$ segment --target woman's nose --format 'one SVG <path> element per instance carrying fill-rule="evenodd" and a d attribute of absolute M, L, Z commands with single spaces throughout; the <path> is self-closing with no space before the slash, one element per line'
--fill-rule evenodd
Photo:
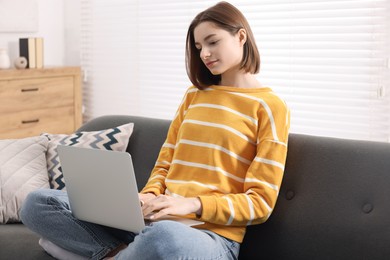
<path fill-rule="evenodd" d="M 211 54 L 210 55 L 210 51 L 206 48 L 202 48 L 201 53 L 200 52 L 201 59 L 205 60 L 209 58 Z"/>

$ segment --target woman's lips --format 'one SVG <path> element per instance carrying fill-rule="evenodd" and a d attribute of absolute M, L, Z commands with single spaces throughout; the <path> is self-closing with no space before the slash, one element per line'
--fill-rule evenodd
<path fill-rule="evenodd" d="M 206 66 L 208 67 L 212 67 L 217 61 L 217 60 L 214 61 L 206 62 Z"/>

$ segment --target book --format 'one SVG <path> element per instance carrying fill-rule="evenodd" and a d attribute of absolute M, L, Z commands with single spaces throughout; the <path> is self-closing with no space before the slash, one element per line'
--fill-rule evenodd
<path fill-rule="evenodd" d="M 26 38 L 20 38 L 19 41 L 19 56 L 22 57 L 23 57 L 27 59 L 27 64 L 26 68 L 28 68 L 28 57 L 29 59 L 28 50 L 28 39 Z"/>
<path fill-rule="evenodd" d="M 36 58 L 35 43 L 35 39 L 33 38 L 20 38 L 19 41 L 19 54 L 21 57 L 25 57 L 27 60 L 27 68 L 36 68 Z"/>
<path fill-rule="evenodd" d="M 36 64 L 36 68 L 43 68 L 44 66 L 44 53 L 43 38 L 35 38 L 35 42 Z"/>
<path fill-rule="evenodd" d="M 35 44 L 35 39 L 33 38 L 28 38 L 28 43 L 29 59 L 29 68 L 36 68 Z"/>

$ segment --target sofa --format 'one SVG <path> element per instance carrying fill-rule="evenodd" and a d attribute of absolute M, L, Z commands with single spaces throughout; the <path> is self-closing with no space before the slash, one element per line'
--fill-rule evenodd
<path fill-rule="evenodd" d="M 241 248 L 239 259 L 311 259 L 365 259 L 369 260 L 382 259 L 390 259 L 390 144 L 375 142 L 350 140 L 294 134 L 290 134 L 287 161 L 282 185 L 275 209 L 267 222 L 259 225 L 249 226 Z M 102 130 L 130 122 L 134 122 L 134 129 L 126 149 L 133 157 L 137 181 L 140 188 L 144 185 L 157 157 L 160 147 L 164 141 L 170 121 L 166 120 L 120 115 L 110 115 L 96 118 L 83 125 L 78 131 Z M 38 246 L 39 237 L 30 231 L 21 223 L 0 225 L 0 259 L 53 259 Z"/>

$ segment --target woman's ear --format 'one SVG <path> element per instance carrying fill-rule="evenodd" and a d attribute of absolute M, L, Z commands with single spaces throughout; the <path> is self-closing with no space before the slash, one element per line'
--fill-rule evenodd
<path fill-rule="evenodd" d="M 241 47 L 242 46 L 246 43 L 247 38 L 247 34 L 246 30 L 242 28 L 242 30 L 241 28 L 238 32 L 238 35 Z"/>

